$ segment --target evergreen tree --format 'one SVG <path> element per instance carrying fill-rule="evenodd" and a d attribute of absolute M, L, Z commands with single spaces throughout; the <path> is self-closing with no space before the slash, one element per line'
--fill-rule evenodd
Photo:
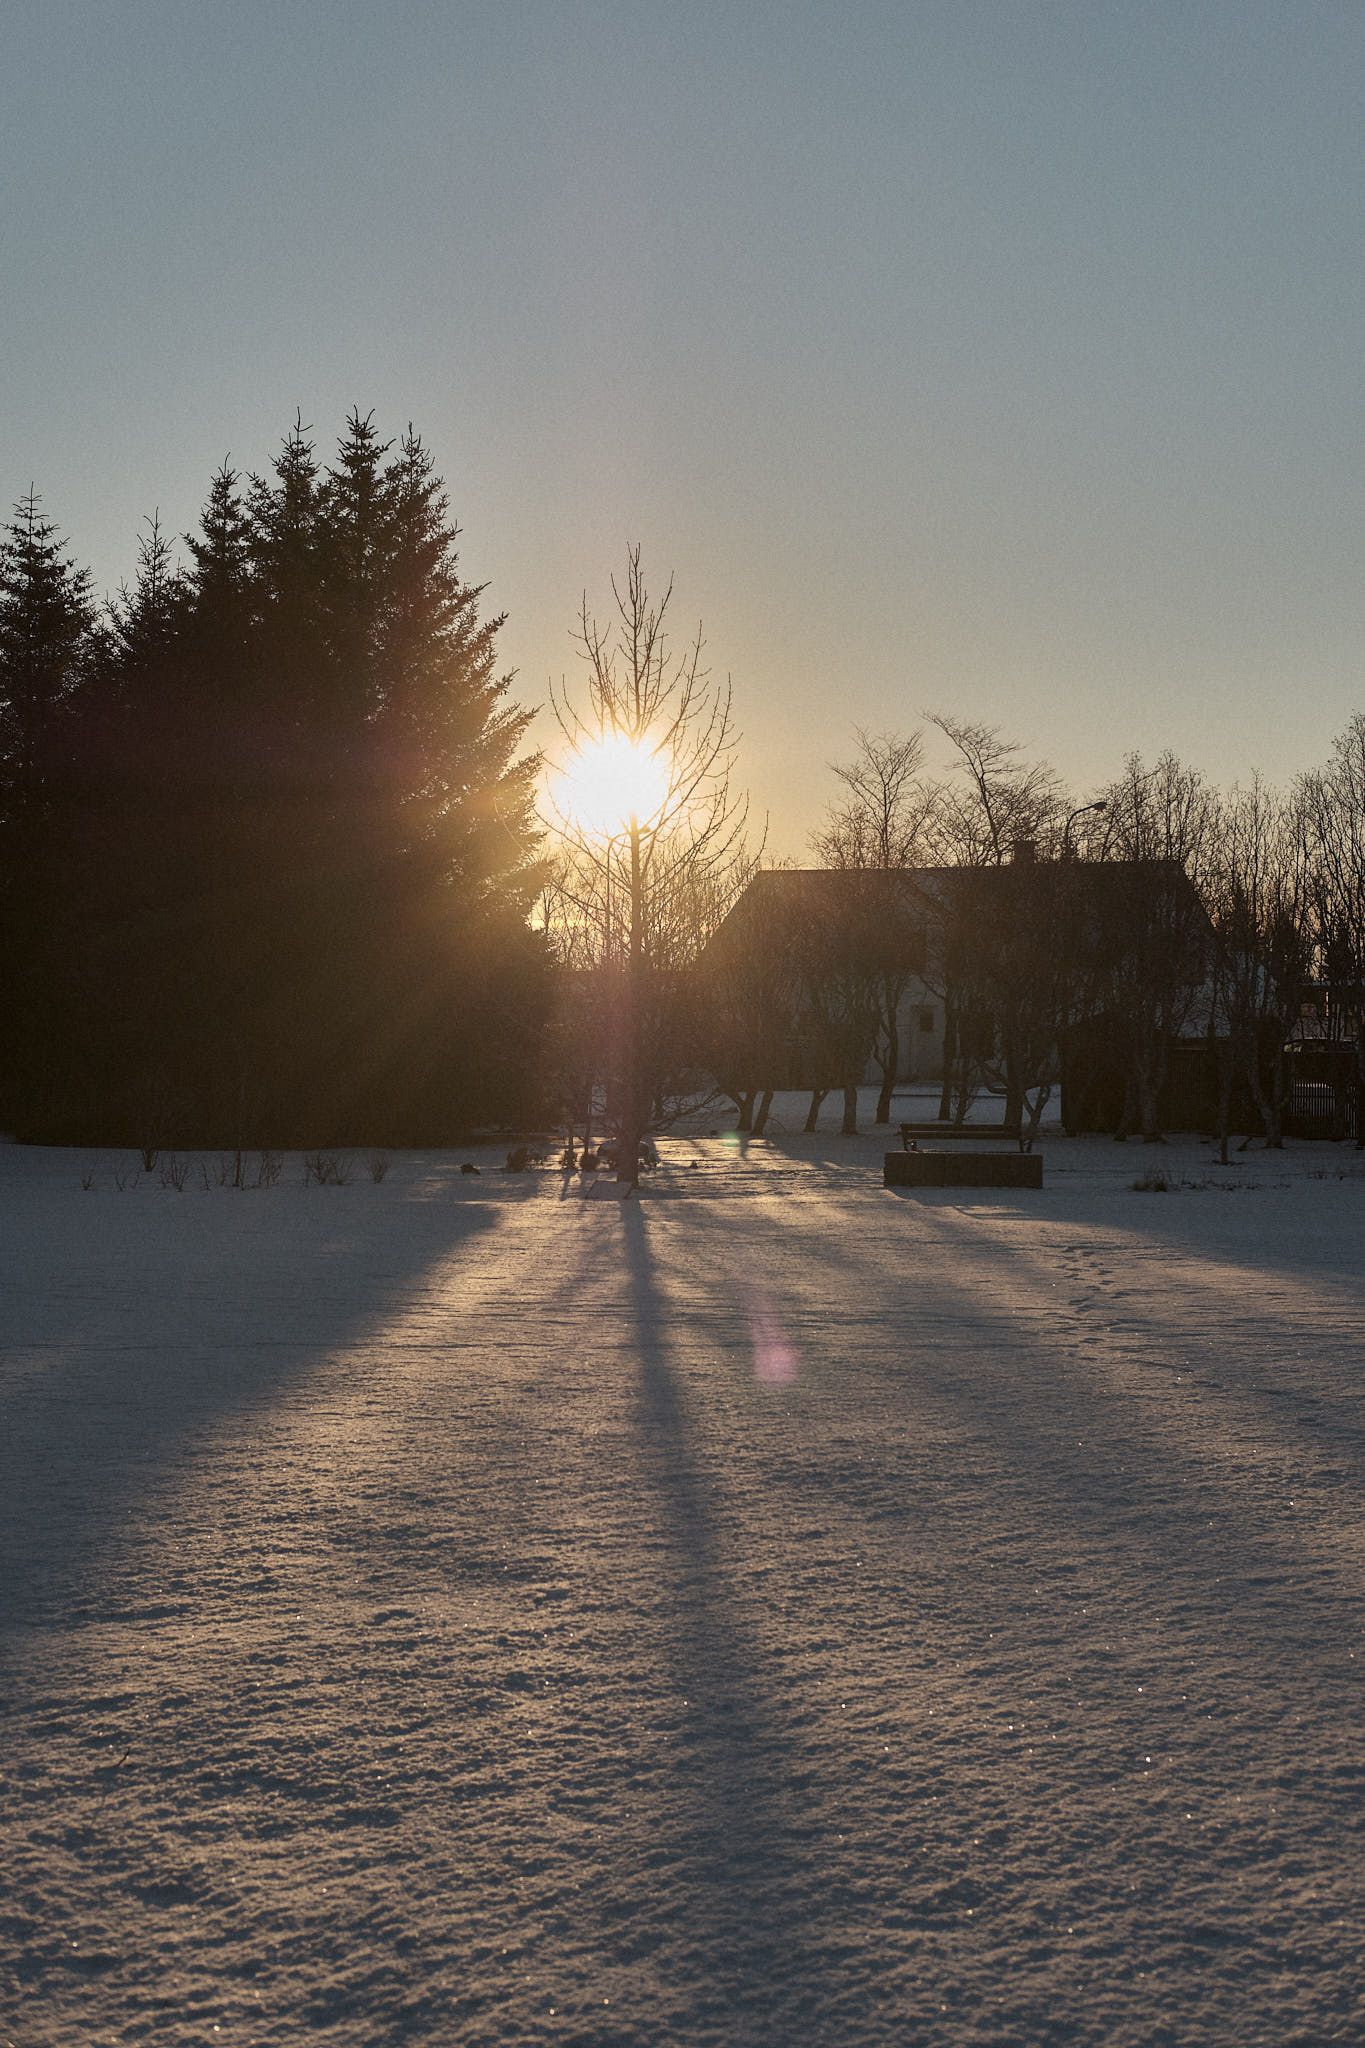
<path fill-rule="evenodd" d="M 248 495 L 248 543 L 250 555 L 261 586 L 282 613 L 298 609 L 314 578 L 319 486 L 319 472 L 310 429 L 303 426 L 300 411 L 272 465 L 273 481 L 252 475 Z"/>
<path fill-rule="evenodd" d="M 548 1002 L 548 968 L 541 940 L 527 931 L 527 913 L 540 881 L 533 818 L 534 756 L 519 756 L 531 715 L 509 701 L 511 676 L 497 671 L 497 637 L 504 619 L 479 617 L 482 588 L 462 581 L 447 495 L 420 437 L 409 427 L 383 477 L 388 536 L 384 603 L 378 614 L 370 756 L 382 829 L 378 868 L 398 915 L 385 914 L 380 986 L 404 992 L 386 1018 L 391 1085 L 406 1102 L 464 1099 L 463 1115 L 512 1115 L 531 1087 L 534 1051 Z"/>
<path fill-rule="evenodd" d="M 133 587 L 123 586 L 108 610 L 118 665 L 124 668 L 163 665 L 173 646 L 186 595 L 184 583 L 174 561 L 172 545 L 162 531 L 158 511 L 145 522 L 148 530 L 138 538 L 138 567 Z"/>
<path fill-rule="evenodd" d="M 220 643 L 226 632 L 234 655 L 244 640 L 249 616 L 252 576 L 252 530 L 241 500 L 238 475 L 225 460 L 212 478 L 198 533 L 184 536 L 194 564 L 186 579 L 193 615 L 201 627 L 209 627 Z"/>
<path fill-rule="evenodd" d="M 380 688 L 377 669 L 385 613 L 390 603 L 388 586 L 394 539 L 394 483 L 383 461 L 393 444 L 379 440 L 371 415 L 362 416 L 356 408 L 348 418 L 334 467 L 325 474 L 320 487 L 317 547 L 323 629 L 336 690 L 335 716 L 351 730 L 374 719 Z"/>
<path fill-rule="evenodd" d="M 0 537 L 0 808 L 10 820 L 43 804 L 58 766 L 61 723 L 74 698 L 91 644 L 94 617 L 89 574 L 71 561 L 53 523 L 40 514 L 40 498 L 31 488 Z"/>
<path fill-rule="evenodd" d="M 13 1126 L 36 1097 L 52 1098 L 58 1084 L 60 1021 L 67 1013 L 61 989 L 69 958 L 71 900 L 61 863 L 72 719 L 92 671 L 98 641 L 88 573 L 74 564 L 31 488 L 0 537 L 0 949 L 7 998 L 0 1008 L 0 1117 Z"/>
<path fill-rule="evenodd" d="M 323 632 L 319 553 L 319 470 L 313 444 L 299 414 L 273 463 L 271 477 L 250 476 L 247 495 L 247 543 L 255 602 L 254 653 L 250 674 L 238 677 L 239 685 L 253 685 L 251 710 L 256 726 L 252 750 L 258 763 L 269 761 L 277 797 L 317 795 L 327 765 L 316 757 L 319 722 L 331 695 Z"/>
<path fill-rule="evenodd" d="M 11 700 L 63 709 L 63 826 L 43 856 L 49 902 L 67 906 L 39 976 L 49 1077 L 29 1091 L 29 1133 L 131 1142 L 224 1144 L 435 1141 L 477 1121 L 514 1117 L 527 1098 L 546 993 L 545 956 L 526 919 L 535 884 L 531 759 L 519 759 L 527 724 L 495 662 L 500 619 L 479 618 L 481 592 L 461 581 L 445 491 L 413 432 L 394 448 L 358 410 L 349 417 L 334 466 L 323 472 L 299 417 L 267 475 L 240 482 L 227 463 L 214 476 L 183 574 L 155 517 L 140 542 L 137 574 L 95 632 L 81 579 L 62 585 L 84 607 L 87 679 L 78 705 L 65 678 Z M 5 725 L 7 788 L 42 755 L 17 715 Z M 55 548 L 49 529 L 29 549 Z"/>
<path fill-rule="evenodd" d="M 380 760 L 389 764 L 400 842 L 409 851 L 425 850 L 443 877 L 475 893 L 513 899 L 520 915 L 528 908 L 540 876 L 528 866 L 535 758 L 516 758 L 532 715 L 508 701 L 512 675 L 496 673 L 496 638 L 506 619 L 478 617 L 483 588 L 461 581 L 456 546 L 459 530 L 450 519 L 448 500 L 422 440 L 409 428 L 387 477 L 393 504 L 387 611 L 378 655 L 376 720 Z"/>

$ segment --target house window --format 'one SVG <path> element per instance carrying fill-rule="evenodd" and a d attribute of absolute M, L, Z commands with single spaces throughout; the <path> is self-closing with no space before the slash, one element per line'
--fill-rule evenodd
<path fill-rule="evenodd" d="M 920 1008 L 918 1015 L 919 1030 L 923 1034 L 932 1034 L 935 1029 L 935 1011 L 930 1007 Z"/>

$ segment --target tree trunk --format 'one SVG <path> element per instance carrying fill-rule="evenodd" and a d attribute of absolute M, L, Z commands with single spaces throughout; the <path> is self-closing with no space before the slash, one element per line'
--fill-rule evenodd
<path fill-rule="evenodd" d="M 1160 1064 L 1156 1059 L 1145 1057 L 1139 1060 L 1134 1078 L 1142 1138 L 1145 1143 L 1155 1143 L 1163 1141 L 1159 1118 L 1159 1099 L 1163 1077 Z"/>
<path fill-rule="evenodd" d="M 805 1132 L 810 1133 L 815 1131 L 820 1108 L 828 1093 L 828 1089 L 819 1088 L 812 1090 L 810 1104 L 804 1126 Z"/>
<path fill-rule="evenodd" d="M 1219 1063 L 1218 1124 L 1219 1151 L 1220 1163 L 1226 1166 L 1229 1162 L 1230 1116 L 1234 1077 L 1234 1065 L 1230 1055 L 1224 1054 Z"/>
<path fill-rule="evenodd" d="M 1016 1126 L 1023 1130 L 1025 1090 L 1021 1078 L 1021 1064 L 1015 1056 L 1009 1054 L 1006 1059 L 1004 1119 L 1005 1125 Z"/>
<path fill-rule="evenodd" d="M 948 1121 L 952 1114 L 953 1098 L 953 1077 L 956 1055 L 956 1018 L 952 1003 L 945 998 L 941 1089 L 938 1117 L 940 1121 Z"/>
<path fill-rule="evenodd" d="M 1135 1113 L 1135 1094 L 1131 1068 L 1125 1072 L 1123 1097 L 1117 1126 L 1114 1132 L 1115 1142 L 1126 1142 L 1132 1130 Z"/>
<path fill-rule="evenodd" d="M 1289 1082 L 1284 1055 L 1282 1050 L 1277 1056 L 1274 1080 L 1271 1096 L 1271 1132 L 1269 1143 L 1273 1149 L 1283 1149 L 1283 1118 L 1289 1098 Z"/>
<path fill-rule="evenodd" d="M 1270 1079 L 1268 1094 L 1267 1147 L 1271 1149 L 1283 1149 L 1283 1116 L 1288 1094 L 1288 1084 L 1285 1069 L 1285 1057 L 1282 1045 L 1276 1052 Z"/>
<path fill-rule="evenodd" d="M 1254 1050 L 1246 1060 L 1246 1076 L 1261 1120 L 1265 1149 L 1283 1149 L 1283 1140 L 1279 1098 L 1274 1087 L 1267 1087 Z"/>
<path fill-rule="evenodd" d="M 841 1135 L 849 1136 L 857 1134 L 857 1106 L 858 1090 L 856 1084 L 852 1085 L 845 1084 L 843 1088 L 843 1112 L 841 1128 Z"/>
<path fill-rule="evenodd" d="M 627 1034 L 627 1050 L 621 1124 L 618 1139 L 617 1182 L 633 1189 L 638 1187 L 640 1142 L 642 1134 L 642 1064 L 641 1053 L 643 978 L 643 887 L 640 834 L 637 822 L 633 816 L 630 822 L 631 862 L 630 932 Z"/>
<path fill-rule="evenodd" d="M 886 1023 L 884 1052 L 879 1058 L 882 1078 L 874 1120 L 877 1125 L 888 1125 L 891 1117 L 892 1097 L 899 1075 L 899 1041 L 895 1006 L 889 1006 Z"/>
<path fill-rule="evenodd" d="M 753 1118 L 752 1127 L 752 1135 L 759 1136 L 765 1132 L 774 1094 L 773 1088 L 764 1088 Z"/>
<path fill-rule="evenodd" d="M 742 1133 L 751 1132 L 754 1097 L 754 1090 L 744 1090 L 735 1097 L 738 1113 L 736 1131 Z"/>
<path fill-rule="evenodd" d="M 972 1063 L 970 1054 L 960 1046 L 954 1058 L 953 1082 L 950 1100 L 954 1128 L 960 1127 L 965 1123 L 974 1095 L 972 1084 Z"/>
<path fill-rule="evenodd" d="M 1052 1083 L 1040 1083 L 1036 1089 L 1033 1102 L 1027 1106 L 1026 1120 L 1021 1121 L 1019 1143 L 1021 1152 L 1031 1152 L 1036 1142 L 1042 1114 L 1052 1094 Z"/>

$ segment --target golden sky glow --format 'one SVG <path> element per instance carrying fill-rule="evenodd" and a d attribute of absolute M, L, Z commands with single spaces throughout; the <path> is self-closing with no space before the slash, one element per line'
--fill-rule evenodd
<path fill-rule="evenodd" d="M 448 482 L 465 574 L 507 618 L 497 657 L 528 709 L 576 658 L 569 637 L 584 589 L 599 592 L 626 539 L 639 540 L 657 585 L 674 569 L 717 673 L 732 673 L 743 743 L 736 770 L 776 853 L 803 859 L 855 727 L 904 732 L 929 708 L 994 723 L 1051 760 L 1081 797 L 1119 773 L 1126 751 L 1174 748 L 1220 783 L 1312 767 L 1361 702 L 1365 268 L 1358 262 L 1365 9 L 1336 0 L 1147 0 L 1142 7 L 997 0 L 806 6 L 469 4 L 193 7 L 73 0 L 5 8 L 0 88 L 7 269 L 23 286 L 0 296 L 5 395 L 0 511 L 33 484 L 102 592 L 134 576 L 140 520 L 158 508 L 168 536 L 193 531 L 215 466 L 262 473 L 299 407 L 324 463 L 353 404 L 387 436 L 414 422 Z"/>

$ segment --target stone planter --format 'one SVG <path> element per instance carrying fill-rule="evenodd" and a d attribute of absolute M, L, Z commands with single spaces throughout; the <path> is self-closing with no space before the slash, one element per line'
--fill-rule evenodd
<path fill-rule="evenodd" d="M 889 1187 L 955 1187 L 1041 1188 L 1043 1184 L 1043 1162 L 1041 1154 L 926 1151 L 899 1151 L 884 1154 L 884 1184 Z"/>

